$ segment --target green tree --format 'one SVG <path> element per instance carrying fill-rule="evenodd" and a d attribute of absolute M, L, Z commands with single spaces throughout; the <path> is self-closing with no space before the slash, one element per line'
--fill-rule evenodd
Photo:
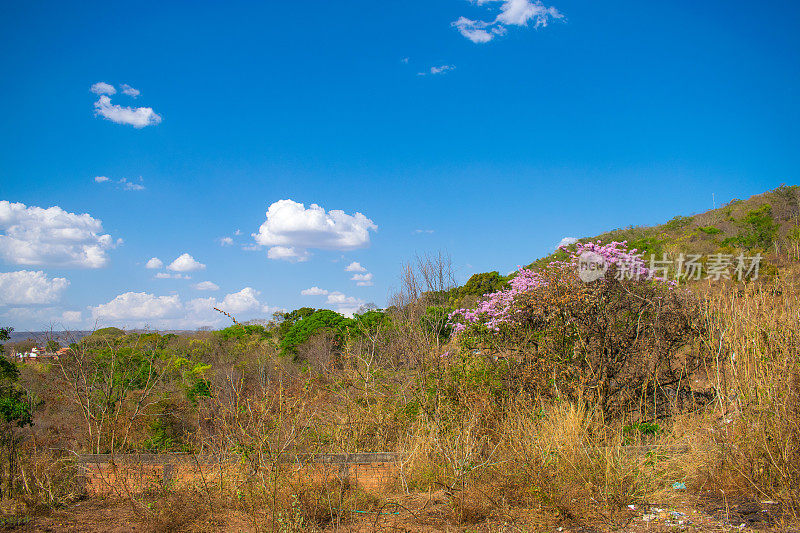
<path fill-rule="evenodd" d="M 338 313 L 330 310 L 317 310 L 314 313 L 294 322 L 280 342 L 280 347 L 284 354 L 297 355 L 297 347 L 304 343 L 315 333 L 324 328 L 330 329 L 334 334 L 334 338 L 337 344 L 341 345 L 343 339 L 344 329 L 350 321 Z"/>
<path fill-rule="evenodd" d="M 471 295 L 476 296 L 482 296 L 485 294 L 495 292 L 508 286 L 507 280 L 496 271 L 481 273 L 472 275 L 464 286 L 460 287 L 458 296 L 463 297 Z"/>
<path fill-rule="evenodd" d="M 2 427 L 2 440 L 8 451 L 8 458 L 7 497 L 13 497 L 14 489 L 14 475 L 16 470 L 17 442 L 18 438 L 15 432 L 15 428 L 25 427 L 33 424 L 30 405 L 26 392 L 18 385 L 19 370 L 13 362 L 4 357 L 0 357 L 0 423 Z M 12 328 L 0 328 L 0 341 L 9 340 Z"/>

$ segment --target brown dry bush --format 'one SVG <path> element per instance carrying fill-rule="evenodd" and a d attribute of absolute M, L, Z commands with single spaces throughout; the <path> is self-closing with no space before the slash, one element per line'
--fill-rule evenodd
<path fill-rule="evenodd" d="M 796 516 L 800 515 L 800 317 L 797 306 L 800 289 L 789 271 L 780 279 L 769 285 L 752 284 L 746 287 L 734 287 L 709 293 L 706 319 L 710 333 L 707 340 L 714 357 L 708 375 L 717 390 L 715 404 L 715 420 L 709 425 L 707 445 L 712 451 L 705 454 L 697 467 L 707 486 L 722 488 L 732 487 L 760 498 L 780 501 L 785 509 Z"/>

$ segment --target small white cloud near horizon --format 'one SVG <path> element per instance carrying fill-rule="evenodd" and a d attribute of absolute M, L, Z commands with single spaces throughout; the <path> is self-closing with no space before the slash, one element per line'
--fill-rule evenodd
<path fill-rule="evenodd" d="M 436 230 L 428 229 L 417 229 L 412 233 L 417 234 L 433 234 L 435 231 Z"/>
<path fill-rule="evenodd" d="M 141 94 L 141 92 L 127 84 L 121 84 L 120 87 L 121 89 L 123 94 L 136 98 Z"/>
<path fill-rule="evenodd" d="M 81 311 L 64 311 L 61 316 L 63 321 L 70 323 L 76 323 L 82 321 L 82 315 Z"/>
<path fill-rule="evenodd" d="M 330 294 L 328 290 L 322 289 L 316 286 L 306 289 L 302 290 L 301 293 L 302 296 L 322 296 Z"/>
<path fill-rule="evenodd" d="M 258 300 L 260 293 L 251 287 L 246 287 L 240 291 L 228 294 L 221 301 L 213 297 L 195 298 L 184 303 L 179 295 L 161 296 L 143 292 L 128 292 L 119 295 L 107 303 L 88 307 L 95 322 L 111 323 L 126 327 L 151 327 L 169 329 L 184 329 L 205 326 L 220 326 L 229 320 L 212 308 L 217 307 L 243 320 L 267 315 L 275 309 Z"/>
<path fill-rule="evenodd" d="M 45 266 L 87 268 L 100 268 L 106 266 L 108 262 L 107 251 L 116 247 L 122 243 L 121 239 L 114 240 L 110 235 L 102 233 L 102 221 L 94 218 L 87 213 L 79 214 L 68 212 L 57 206 L 44 208 L 1 200 L 0 205 L 0 257 L 7 263 L 30 266 Z"/>
<path fill-rule="evenodd" d="M 257 244 L 264 247 L 269 247 L 268 258 L 292 261 L 306 261 L 310 256 L 309 249 L 340 250 L 351 250 L 368 247 L 370 243 L 370 231 L 377 231 L 378 227 L 374 222 L 358 211 L 352 215 L 340 210 L 328 211 L 316 204 L 312 204 L 307 208 L 301 203 L 288 199 L 273 202 L 269 207 L 266 214 L 266 219 L 257 232 L 252 234 Z"/>
<path fill-rule="evenodd" d="M 156 257 L 152 257 L 152 258 L 148 260 L 145 266 L 145 268 L 150 269 L 159 269 L 163 267 L 163 263 L 160 259 Z"/>
<path fill-rule="evenodd" d="M 534 28 L 546 27 L 551 20 L 559 20 L 564 18 L 563 14 L 559 12 L 557 8 L 545 6 L 540 0 L 473 0 L 478 6 L 500 2 L 500 12 L 493 21 L 489 22 L 480 20 L 473 20 L 463 16 L 454 21 L 451 25 L 457 29 L 462 36 L 477 44 L 488 43 L 498 36 L 506 35 L 508 25 L 521 26 L 528 26 L 532 24 Z"/>
<path fill-rule="evenodd" d="M 189 253 L 183 253 L 172 262 L 166 269 L 176 272 L 188 272 L 205 269 L 206 265 L 196 261 Z"/>
<path fill-rule="evenodd" d="M 358 311 L 360 307 L 364 305 L 365 301 L 354 297 L 345 295 L 345 294 L 338 291 L 328 293 L 326 303 L 333 306 L 334 310 L 346 316 L 351 316 Z"/>
<path fill-rule="evenodd" d="M 0 306 L 13 305 L 34 305 L 49 304 L 58 301 L 70 283 L 66 278 L 50 278 L 42 271 L 31 271 L 24 270 L 14 272 L 0 273 Z"/>
<path fill-rule="evenodd" d="M 134 108 L 112 104 L 110 99 L 106 94 L 102 94 L 94 104 L 95 110 L 95 114 L 103 117 L 106 119 L 118 124 L 130 125 L 137 129 L 143 128 L 147 126 L 159 124 L 162 120 L 161 116 L 154 112 L 152 108 L 148 107 L 142 107 Z"/>
<path fill-rule="evenodd" d="M 563 237 L 556 246 L 556 249 L 560 248 L 563 246 L 568 246 L 577 242 L 578 242 L 579 239 L 575 237 Z"/>
<path fill-rule="evenodd" d="M 90 91 L 95 94 L 101 95 L 105 94 L 109 95 L 113 95 L 117 92 L 115 88 L 110 84 L 103 82 L 97 82 L 90 87 Z"/>
<path fill-rule="evenodd" d="M 109 178 L 105 176 L 96 176 L 93 180 L 97 183 L 102 183 L 110 181 L 110 178 Z"/>
<path fill-rule="evenodd" d="M 214 283 L 210 281 L 204 281 L 198 283 L 193 286 L 194 289 L 202 291 L 215 291 L 219 290 L 219 286 Z"/>

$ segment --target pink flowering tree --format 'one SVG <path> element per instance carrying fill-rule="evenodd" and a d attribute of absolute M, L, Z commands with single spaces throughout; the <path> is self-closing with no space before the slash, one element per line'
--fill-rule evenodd
<path fill-rule="evenodd" d="M 487 350 L 504 357 L 513 369 L 511 382 L 532 394 L 594 401 L 610 414 L 625 409 L 649 397 L 658 412 L 658 398 L 676 397 L 674 393 L 699 364 L 699 355 L 693 344 L 698 332 L 696 322 L 696 300 L 648 266 L 636 250 L 629 250 L 625 242 L 602 243 L 598 241 L 573 245 L 566 260 L 553 262 L 539 272 L 521 267 L 507 289 L 487 294 L 472 309 L 458 309 L 449 316 L 463 346 L 483 353 Z"/>

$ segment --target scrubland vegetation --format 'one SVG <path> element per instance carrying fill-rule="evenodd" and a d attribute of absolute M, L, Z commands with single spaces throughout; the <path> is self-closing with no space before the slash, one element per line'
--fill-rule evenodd
<path fill-rule="evenodd" d="M 404 509 L 413 517 L 403 526 L 502 531 L 533 531 L 559 526 L 615 530 L 631 522 L 631 505 L 667 504 L 677 497 L 770 500 L 780 506 L 772 529 L 787 527 L 800 516 L 800 327 L 797 253 L 797 190 L 785 189 L 707 214 L 673 220 L 658 229 L 623 229 L 649 253 L 675 253 L 697 244 L 699 253 L 723 250 L 760 252 L 769 257 L 760 280 L 671 283 L 653 278 L 615 279 L 619 259 L 631 256 L 617 233 L 593 247 L 610 258 L 611 268 L 601 281 L 580 281 L 573 263 L 575 246 L 509 277 L 480 273 L 458 288 L 446 255 L 423 256 L 404 267 L 398 292 L 385 310 L 365 310 L 349 319 L 328 310 L 304 308 L 277 316 L 268 326 L 235 324 L 223 330 L 181 336 L 102 329 L 74 344 L 61 360 L 44 365 L 3 363 L 0 414 L 3 419 L 2 492 L 6 516 L 31 516 L 72 503 L 84 494 L 75 453 L 185 453 L 196 461 L 196 475 L 189 481 L 131 491 L 120 481 L 111 496 L 125 501 L 155 529 L 214 529 L 234 514 L 245 529 L 272 531 L 304 531 L 343 528 L 361 512 L 376 522 L 387 510 Z M 296 453 L 399 452 L 402 456 L 395 485 L 380 493 L 338 479 L 301 481 L 279 462 Z M 201 461 L 218 466 L 204 471 Z"/>

